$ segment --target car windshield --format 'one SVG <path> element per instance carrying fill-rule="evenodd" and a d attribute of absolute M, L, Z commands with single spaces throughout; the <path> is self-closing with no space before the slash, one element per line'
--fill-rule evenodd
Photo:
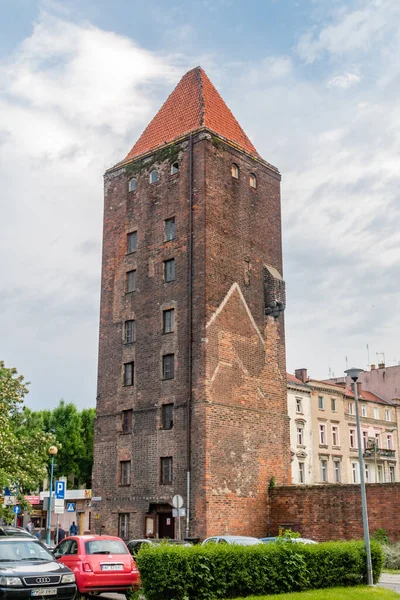
<path fill-rule="evenodd" d="M 127 554 L 128 552 L 125 546 L 122 541 L 116 540 L 106 540 L 95 540 L 86 542 L 85 545 L 86 554 L 90 555 L 97 554 Z"/>
<path fill-rule="evenodd" d="M 54 561 L 54 557 L 40 543 L 33 540 L 25 539 L 27 540 L 17 540 L 0 542 L 0 562 L 30 560 L 36 561 L 40 560 L 45 561 Z"/>

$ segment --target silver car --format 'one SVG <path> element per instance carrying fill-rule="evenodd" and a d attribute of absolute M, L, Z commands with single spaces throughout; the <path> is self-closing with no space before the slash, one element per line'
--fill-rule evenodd
<path fill-rule="evenodd" d="M 213 536 L 206 539 L 202 542 L 202 545 L 211 544 L 232 544 L 245 546 L 256 545 L 263 543 L 258 539 L 254 537 L 246 536 L 223 535 L 225 536 Z"/>

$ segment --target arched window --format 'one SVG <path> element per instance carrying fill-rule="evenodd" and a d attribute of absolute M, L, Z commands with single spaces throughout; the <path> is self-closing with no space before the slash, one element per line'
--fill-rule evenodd
<path fill-rule="evenodd" d="M 155 169 L 150 172 L 150 178 L 149 176 L 150 183 L 154 183 L 158 181 L 159 177 L 158 176 L 158 171 Z"/>
<path fill-rule="evenodd" d="M 129 180 L 129 182 L 128 186 L 129 192 L 135 191 L 136 190 L 137 182 L 136 178 L 133 178 Z"/>
<path fill-rule="evenodd" d="M 234 163 L 232 163 L 231 169 L 231 173 L 233 178 L 238 179 L 239 177 L 239 166 Z"/>
<path fill-rule="evenodd" d="M 171 175 L 178 173 L 179 169 L 179 163 L 177 162 L 175 162 L 171 164 Z"/>
<path fill-rule="evenodd" d="M 257 181 L 256 176 L 252 173 L 251 172 L 249 180 L 250 186 L 251 187 L 255 189 L 257 188 Z"/>

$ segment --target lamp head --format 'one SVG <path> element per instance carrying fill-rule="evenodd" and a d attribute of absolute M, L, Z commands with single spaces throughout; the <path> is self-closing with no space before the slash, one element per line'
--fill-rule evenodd
<path fill-rule="evenodd" d="M 51 446 L 48 450 L 50 455 L 55 456 L 58 452 L 58 448 L 55 446 Z"/>
<path fill-rule="evenodd" d="M 364 370 L 363 369 L 355 368 L 351 368 L 346 370 L 345 371 L 346 375 L 348 375 L 355 383 L 358 379 L 360 374 L 364 372 Z"/>

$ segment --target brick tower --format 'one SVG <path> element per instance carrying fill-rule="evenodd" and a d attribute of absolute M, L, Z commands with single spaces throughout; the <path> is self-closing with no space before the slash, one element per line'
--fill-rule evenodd
<path fill-rule="evenodd" d="M 172 516 L 171 498 L 178 493 L 185 499 L 186 515 L 181 518 L 182 533 L 200 538 L 219 533 L 265 535 L 268 527 L 267 490 L 272 477 L 278 484 L 290 484 L 289 420 L 287 414 L 283 311 L 285 302 L 282 261 L 280 194 L 280 175 L 277 169 L 262 159 L 200 66 L 186 73 L 124 160 L 105 173 L 104 220 L 98 385 L 93 492 L 103 500 L 94 505 L 95 527 L 126 537 L 177 536 L 177 519 Z"/>

